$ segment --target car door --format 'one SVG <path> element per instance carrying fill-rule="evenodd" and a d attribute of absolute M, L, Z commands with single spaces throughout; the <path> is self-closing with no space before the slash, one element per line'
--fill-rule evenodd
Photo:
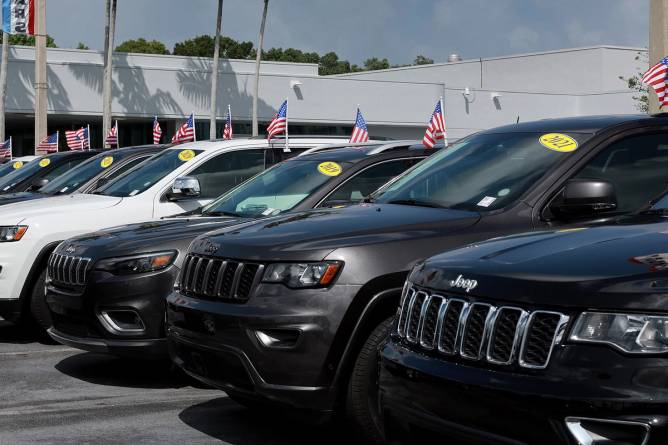
<path fill-rule="evenodd" d="M 224 152 L 209 159 L 182 175 L 196 178 L 199 182 L 201 191 L 198 197 L 170 202 L 167 191 L 163 192 L 154 208 L 154 217 L 159 218 L 189 211 L 204 205 L 263 170 L 265 166 L 265 149 L 249 149 Z"/>
<path fill-rule="evenodd" d="M 568 223 L 584 223 L 611 220 L 618 216 L 632 212 L 644 207 L 647 203 L 665 190 L 668 184 L 668 133 L 655 131 L 625 137 L 613 142 L 588 159 L 572 174 L 566 179 L 593 180 L 606 181 L 613 185 L 617 201 L 616 207 L 593 215 L 575 216 L 566 220 L 552 212 L 550 207 L 558 198 L 563 187 L 549 198 L 541 212 L 541 225 L 553 226 Z"/>

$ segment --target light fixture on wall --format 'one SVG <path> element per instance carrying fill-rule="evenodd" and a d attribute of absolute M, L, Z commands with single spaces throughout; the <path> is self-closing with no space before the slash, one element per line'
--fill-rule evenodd
<path fill-rule="evenodd" d="M 304 84 L 301 81 L 293 79 L 293 80 L 290 81 L 290 88 L 294 89 L 298 88 Z"/>
<path fill-rule="evenodd" d="M 471 103 L 475 101 L 475 92 L 470 89 L 469 87 L 465 87 L 462 93 L 467 103 Z"/>
<path fill-rule="evenodd" d="M 490 95 L 490 97 L 496 109 L 499 110 L 501 109 L 501 104 L 500 99 L 502 96 L 503 95 L 497 92 L 491 92 Z"/>

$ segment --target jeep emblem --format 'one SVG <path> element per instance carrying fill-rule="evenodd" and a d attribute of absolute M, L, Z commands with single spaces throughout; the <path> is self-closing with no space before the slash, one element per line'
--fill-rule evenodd
<path fill-rule="evenodd" d="M 477 280 L 467 279 L 460 275 L 454 280 L 450 280 L 450 286 L 452 287 L 465 289 L 467 293 L 476 288 L 478 284 Z"/>
<path fill-rule="evenodd" d="M 205 248 L 205 252 L 209 254 L 213 254 L 217 252 L 220 247 L 220 245 L 213 243 L 208 243 Z"/>
<path fill-rule="evenodd" d="M 70 253 L 70 254 L 75 252 L 76 251 L 76 247 L 72 245 L 70 245 L 65 249 L 65 253 Z"/>

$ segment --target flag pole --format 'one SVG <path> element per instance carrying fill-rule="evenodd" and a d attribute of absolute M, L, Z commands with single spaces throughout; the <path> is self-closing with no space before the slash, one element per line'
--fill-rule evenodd
<path fill-rule="evenodd" d="M 289 147 L 289 135 L 288 130 L 289 124 L 288 119 L 289 109 L 288 98 L 286 98 L 286 118 L 285 137 L 285 141 L 284 152 L 287 153 L 291 152 L 290 148 Z"/>
<path fill-rule="evenodd" d="M 231 106 L 232 105 L 228 104 L 228 113 L 230 128 L 230 139 L 234 138 L 233 137 L 232 125 L 231 110 Z"/>
<path fill-rule="evenodd" d="M 10 145 L 9 143 L 10 149 L 10 163 L 13 159 L 13 147 L 12 136 L 9 137 Z"/>
<path fill-rule="evenodd" d="M 447 134 L 447 132 L 445 126 L 445 111 L 444 107 L 443 96 L 440 96 L 439 100 L 440 102 L 441 111 L 443 119 L 444 128 L 443 129 L 443 133 L 444 147 L 448 147 Z"/>
<path fill-rule="evenodd" d="M 195 117 L 194 110 L 191 115 L 192 116 L 193 132 L 193 142 L 196 142 L 196 132 Z"/>
<path fill-rule="evenodd" d="M 56 137 L 56 152 L 59 152 L 59 130 L 57 130 Z"/>
<path fill-rule="evenodd" d="M 91 148 L 90 137 L 90 126 L 91 125 L 87 124 L 87 129 L 88 145 L 88 150 L 92 149 Z"/>

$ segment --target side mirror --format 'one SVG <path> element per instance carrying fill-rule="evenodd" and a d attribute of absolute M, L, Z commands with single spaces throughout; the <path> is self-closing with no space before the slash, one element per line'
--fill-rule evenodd
<path fill-rule="evenodd" d="M 176 201 L 195 198 L 201 195 L 201 187 L 198 178 L 185 176 L 176 178 L 173 185 L 171 193 L 168 194 L 168 198 L 172 201 Z"/>
<path fill-rule="evenodd" d="M 28 189 L 28 191 L 37 191 L 43 187 L 47 184 L 48 184 L 49 180 L 44 178 L 40 178 L 42 179 L 38 179 L 31 183 L 31 184 Z"/>
<path fill-rule="evenodd" d="M 550 206 L 550 210 L 555 214 L 559 216 L 574 218 L 593 216 L 604 212 L 613 210 L 617 208 L 617 201 L 613 183 L 602 180 L 578 179 L 574 179 L 567 182 L 560 196 L 557 197 Z"/>

